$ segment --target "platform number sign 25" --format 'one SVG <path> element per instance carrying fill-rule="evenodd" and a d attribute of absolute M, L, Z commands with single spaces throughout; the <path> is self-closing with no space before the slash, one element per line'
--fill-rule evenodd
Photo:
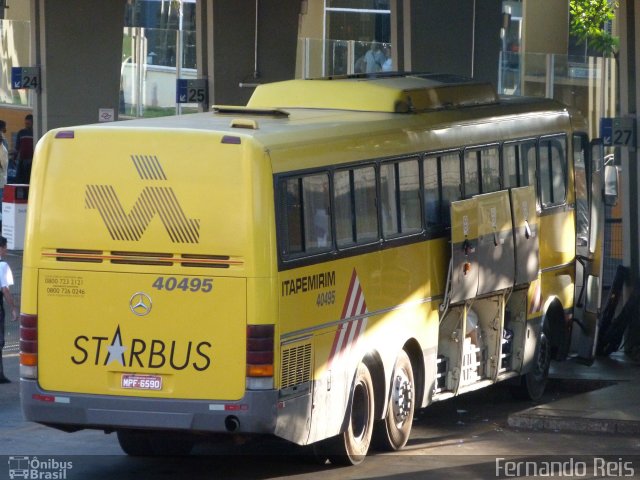
<path fill-rule="evenodd" d="M 207 101 L 208 93 L 207 83 L 206 79 L 177 79 L 176 98 L 176 103 L 204 103 Z"/>

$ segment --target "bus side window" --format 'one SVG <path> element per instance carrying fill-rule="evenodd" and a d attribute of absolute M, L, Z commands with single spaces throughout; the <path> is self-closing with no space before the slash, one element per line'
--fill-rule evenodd
<path fill-rule="evenodd" d="M 536 153 L 536 144 L 534 140 L 527 140 L 527 141 L 508 143 L 504 144 L 503 149 L 503 188 L 509 188 L 535 185 Z"/>
<path fill-rule="evenodd" d="M 397 181 L 397 163 L 383 163 L 380 168 L 381 215 L 382 221 L 383 233 L 385 237 L 397 236 L 400 232 L 398 212 L 397 193 L 398 188 Z"/>
<path fill-rule="evenodd" d="M 355 244 L 356 238 L 354 213 L 353 190 L 353 170 L 343 170 L 334 173 L 334 199 L 336 222 L 336 239 L 338 247 L 347 247 Z"/>
<path fill-rule="evenodd" d="M 505 188 L 512 188 L 518 186 L 518 168 L 519 152 L 518 144 L 513 143 L 503 145 L 503 178 L 502 183 Z"/>
<path fill-rule="evenodd" d="M 425 158 L 423 162 L 423 177 L 424 199 L 424 205 L 426 220 L 426 224 L 429 229 L 441 224 L 441 212 L 439 186 L 438 163 L 438 157 L 431 156 Z"/>
<path fill-rule="evenodd" d="M 343 248 L 378 240 L 378 223 L 376 201 L 376 180 L 375 169 L 372 165 L 364 167 L 334 172 L 334 202 L 336 210 L 336 238 L 338 247 Z"/>
<path fill-rule="evenodd" d="M 488 146 L 477 149 L 469 149 L 465 150 L 464 159 L 464 166 L 465 180 L 464 189 L 465 198 L 470 198 L 474 195 L 481 193 L 488 193 L 500 190 L 499 159 L 499 151 L 497 146 Z"/>
<path fill-rule="evenodd" d="M 372 165 L 367 167 L 359 168 L 353 170 L 354 180 L 353 184 L 354 188 L 355 224 L 356 241 L 358 244 L 367 243 L 378 240 L 379 236 L 378 231 L 378 220 L 376 203 L 376 178 L 375 169 Z"/>
<path fill-rule="evenodd" d="M 400 162 L 398 166 L 400 205 L 401 217 L 401 232 L 406 234 L 415 233 L 422 231 L 422 220 L 419 191 L 419 166 L 417 158 L 412 160 Z"/>
<path fill-rule="evenodd" d="M 401 234 L 407 234 L 419 232 L 422 228 L 419 198 L 419 169 L 417 159 L 383 164 L 380 169 L 380 180 L 382 207 L 381 205 L 383 232 L 385 237 L 392 237 Z"/>
<path fill-rule="evenodd" d="M 449 227 L 451 223 L 450 214 L 450 205 L 452 201 L 456 201 L 461 199 L 461 195 L 460 156 L 459 151 L 440 155 L 439 169 L 441 189 L 441 220 L 444 225 Z"/>
<path fill-rule="evenodd" d="M 564 203 L 566 196 L 566 139 L 563 137 L 554 137 L 552 138 L 542 138 L 539 143 L 540 180 L 541 198 L 543 207 L 558 205 Z"/>
<path fill-rule="evenodd" d="M 330 214 L 329 177 L 327 173 L 307 176 L 302 178 L 305 252 L 326 251 L 332 247 L 332 240 Z"/>
<path fill-rule="evenodd" d="M 464 154 L 464 192 L 465 198 L 469 198 L 480 193 L 481 192 L 480 185 L 480 150 L 466 150 Z"/>
<path fill-rule="evenodd" d="M 281 183 L 284 207 L 285 215 L 284 213 L 285 231 L 286 235 L 284 249 L 286 254 L 303 253 L 302 209 L 302 183 L 300 178 L 288 178 Z"/>
<path fill-rule="evenodd" d="M 485 193 L 494 192 L 500 190 L 499 159 L 499 151 L 497 146 L 489 146 L 480 149 L 482 192 Z"/>

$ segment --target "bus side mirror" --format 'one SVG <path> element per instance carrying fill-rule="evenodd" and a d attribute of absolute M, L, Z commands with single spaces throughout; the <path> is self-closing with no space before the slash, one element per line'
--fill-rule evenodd
<path fill-rule="evenodd" d="M 613 206 L 617 204 L 619 179 L 618 176 L 618 167 L 611 165 L 606 165 L 604 172 L 604 186 L 605 204 L 608 206 Z"/>

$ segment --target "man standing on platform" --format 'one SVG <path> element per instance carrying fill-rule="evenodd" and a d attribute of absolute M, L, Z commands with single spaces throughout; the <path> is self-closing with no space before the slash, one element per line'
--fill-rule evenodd
<path fill-rule="evenodd" d="M 13 284 L 13 275 L 10 267 L 4 258 L 7 252 L 7 238 L 0 236 L 0 287 L 2 291 L 2 298 L 0 298 L 0 384 L 11 382 L 4 374 L 2 359 L 2 350 L 5 344 L 5 301 L 11 313 L 11 321 L 17 321 L 18 317 L 17 309 L 10 288 Z"/>

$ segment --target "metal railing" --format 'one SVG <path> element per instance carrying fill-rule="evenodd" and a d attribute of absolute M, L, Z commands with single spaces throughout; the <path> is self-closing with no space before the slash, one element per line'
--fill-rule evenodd
<path fill-rule="evenodd" d="M 379 52 L 376 56 L 377 62 L 370 66 L 368 70 L 383 71 L 390 71 L 395 69 L 391 51 L 391 44 L 386 43 L 366 42 L 351 40 L 327 40 L 308 38 L 299 38 L 298 43 L 296 69 L 296 78 L 314 78 L 343 75 L 358 73 L 368 73 L 365 61 L 367 53 L 375 46 L 379 47 Z"/>

